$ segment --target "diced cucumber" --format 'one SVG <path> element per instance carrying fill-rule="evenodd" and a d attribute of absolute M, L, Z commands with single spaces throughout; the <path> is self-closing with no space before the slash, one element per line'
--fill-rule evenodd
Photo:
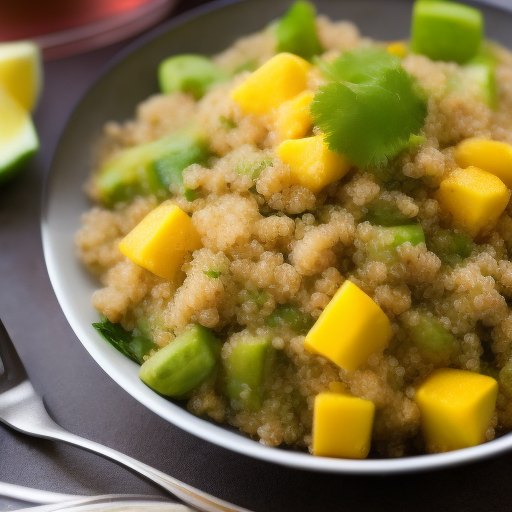
<path fill-rule="evenodd" d="M 483 39 L 483 17 L 481 12 L 477 9 L 454 2 L 437 0 L 417 0 L 414 5 L 411 32 L 411 48 L 414 53 L 423 54 L 433 60 L 454 61 L 460 64 L 466 63 L 477 54 Z"/>
<path fill-rule="evenodd" d="M 168 185 L 173 180 L 183 183 L 181 173 L 184 168 L 193 163 L 204 161 L 208 156 L 205 139 L 193 130 L 186 130 L 161 139 L 127 149 L 106 162 L 93 179 L 101 201 L 108 206 L 112 206 L 117 203 L 131 200 L 137 195 L 148 195 L 152 193 L 160 196 L 169 194 Z M 159 162 L 158 172 L 154 162 Z"/>
<path fill-rule="evenodd" d="M 243 175 L 247 175 L 253 179 L 257 179 L 260 175 L 263 170 L 267 167 L 273 167 L 273 163 L 270 158 L 266 158 L 262 160 L 257 162 L 252 162 L 243 160 L 238 163 L 235 167 L 235 171 L 239 174 Z"/>
<path fill-rule="evenodd" d="M 315 21 L 316 9 L 310 2 L 299 0 L 292 5 L 291 7 L 279 21 L 276 26 L 277 46 L 276 48 L 277 52 L 287 52 L 295 54 L 307 60 L 311 60 L 314 56 L 322 53 L 323 49 L 318 38 Z"/>
<path fill-rule="evenodd" d="M 270 344 L 268 339 L 261 337 L 248 335 L 234 346 L 224 362 L 226 373 L 226 388 L 227 394 L 230 399 L 240 403 L 242 406 L 251 410 L 257 410 L 261 407 L 261 403 L 263 398 L 263 383 L 269 359 Z"/>
<path fill-rule="evenodd" d="M 498 381 L 499 381 L 500 391 L 508 397 L 512 397 L 512 361 L 508 361 L 505 365 L 499 372 Z"/>
<path fill-rule="evenodd" d="M 454 265 L 461 261 L 461 260 L 470 256 L 475 246 L 472 238 L 465 234 L 460 232 L 449 230 L 440 229 L 434 233 L 432 237 L 427 240 L 427 248 L 438 256 L 442 262 L 448 265 Z"/>
<path fill-rule="evenodd" d="M 315 322 L 315 319 L 307 313 L 303 312 L 296 306 L 289 304 L 277 306 L 274 310 L 265 320 L 266 325 L 273 328 L 278 328 L 286 325 L 292 330 L 299 334 L 307 334 Z"/>
<path fill-rule="evenodd" d="M 374 225 L 389 227 L 414 224 L 418 221 L 414 218 L 409 218 L 403 213 L 401 211 L 395 203 L 381 198 L 377 198 L 370 202 L 366 207 L 368 211 L 362 219 L 362 221 L 368 221 Z"/>
<path fill-rule="evenodd" d="M 392 259 L 396 256 L 398 247 L 408 241 L 413 247 L 421 243 L 425 243 L 425 237 L 422 227 L 418 224 L 411 225 L 388 227 L 374 227 L 374 238 L 368 243 L 368 251 L 370 258 L 376 261 L 388 261 Z"/>
<path fill-rule="evenodd" d="M 475 59 L 467 65 L 463 71 L 464 78 L 474 83 L 478 86 L 482 100 L 493 110 L 497 110 L 498 106 L 498 98 L 497 85 L 495 73 L 495 63 L 491 61 L 486 61 Z"/>
<path fill-rule="evenodd" d="M 183 182 L 183 170 L 194 163 L 203 164 L 206 162 L 210 155 L 207 142 L 205 138 L 196 133 L 191 132 L 187 132 L 176 138 L 174 147 L 169 146 L 167 152 L 162 157 L 155 160 L 148 166 L 147 170 L 148 180 L 150 191 L 158 197 L 163 198 L 169 197 L 170 189 L 176 193 L 183 194 L 188 200 L 192 200 L 196 199 L 198 195 L 196 191 L 184 187 Z"/>
<path fill-rule="evenodd" d="M 237 126 L 236 122 L 229 118 L 225 116 L 220 116 L 219 118 L 219 122 L 223 128 L 227 130 L 231 130 L 237 127 Z"/>
<path fill-rule="evenodd" d="M 208 277 L 215 279 L 219 278 L 222 274 L 222 272 L 217 270 L 209 269 L 211 270 L 204 270 L 203 273 Z"/>
<path fill-rule="evenodd" d="M 255 59 L 250 59 L 236 66 L 233 72 L 235 74 L 245 71 L 249 71 L 252 72 L 256 70 L 259 66 L 258 61 Z"/>
<path fill-rule="evenodd" d="M 448 364 L 458 350 L 458 342 L 454 336 L 447 330 L 437 318 L 424 312 L 418 314 L 420 317 L 418 322 L 415 326 L 409 327 L 409 331 L 410 339 L 419 352 L 422 357 L 433 364 Z"/>
<path fill-rule="evenodd" d="M 158 77 L 160 89 L 163 93 L 183 92 L 192 94 L 197 101 L 207 92 L 210 87 L 216 83 L 227 80 L 229 77 L 228 73 L 214 63 L 207 57 L 202 55 L 187 54 L 170 57 L 161 62 L 158 69 Z"/>
<path fill-rule="evenodd" d="M 140 365 L 144 362 L 144 357 L 148 355 L 153 350 L 157 350 L 158 346 L 148 336 L 143 334 L 135 335 L 131 332 L 126 330 L 119 324 L 114 324 L 105 318 L 100 322 L 92 324 L 98 333 L 115 348 L 124 355 Z"/>
<path fill-rule="evenodd" d="M 179 398 L 192 390 L 210 376 L 217 366 L 217 362 L 220 355 L 220 343 L 215 337 L 210 330 L 197 324 L 176 338 L 169 344 L 161 349 L 141 366 L 139 373 L 140 379 L 151 388 L 165 396 Z"/>

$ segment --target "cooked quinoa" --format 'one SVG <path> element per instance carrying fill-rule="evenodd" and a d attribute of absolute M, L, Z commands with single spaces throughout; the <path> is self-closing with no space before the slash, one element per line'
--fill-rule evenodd
<path fill-rule="evenodd" d="M 312 451 L 313 400 L 321 392 L 343 389 L 353 396 L 374 402 L 376 410 L 372 438 L 373 455 L 397 457 L 426 451 L 420 432 L 420 412 L 414 400 L 416 386 L 436 368 L 452 367 L 497 377 L 500 385 L 495 414 L 485 434 L 487 441 L 512 427 L 512 387 L 501 370 L 512 358 L 512 202 L 494 224 L 474 238 L 469 256 L 450 259 L 444 255 L 443 237 L 452 220 L 434 197 L 441 181 L 455 169 L 454 146 L 465 138 L 476 137 L 512 143 L 512 54 L 497 45 L 492 46 L 498 60 L 496 74 L 499 108 L 492 111 L 471 86 L 456 90 L 447 85 L 462 73 L 462 67 L 452 62 L 433 61 L 423 55 L 408 53 L 401 63 L 428 94 L 428 112 L 422 133 L 425 141 L 391 160 L 383 170 L 352 168 L 346 175 L 315 194 L 292 180 L 290 168 L 277 155 L 278 138 L 272 116 L 244 115 L 229 93 L 249 76 L 249 70 L 236 73 L 232 79 L 215 85 L 199 101 L 187 93 L 157 94 L 138 106 L 133 120 L 123 123 L 106 123 L 96 168 L 123 150 L 164 137 L 193 122 L 206 134 L 213 156 L 206 163 L 190 165 L 183 173 L 184 186 L 200 193 L 192 202 L 178 194 L 166 200 L 189 214 L 203 245 L 189 256 L 171 283 L 123 257 L 117 245 L 160 201 L 153 195 L 140 196 L 109 208 L 100 204 L 93 178 L 86 189 L 97 205 L 85 214 L 75 242 L 80 260 L 102 283 L 91 300 L 100 314 L 129 331 L 142 332 L 161 348 L 169 344 L 193 324 L 204 326 L 223 342 L 221 360 L 248 334 L 270 339 L 274 350 L 272 369 L 266 376 L 260 410 L 245 408 L 225 396 L 219 374 L 202 381 L 185 400 L 190 413 L 234 426 L 261 443 L 270 446 L 288 445 Z M 391 322 L 393 338 L 383 352 L 373 354 L 352 374 L 304 348 L 305 328 L 298 331 L 284 322 L 270 326 L 267 318 L 285 305 L 292 305 L 312 322 L 317 319 L 346 280 L 352 281 L 381 307 Z M 400 245 L 392 258 L 375 258 L 374 246 L 379 228 L 368 219 L 370 205 L 380 201 L 397 210 L 405 221 L 420 223 L 427 243 Z M 275 54 L 275 35 L 270 29 L 243 38 L 212 60 L 229 73 L 251 60 L 260 66 Z M 325 61 L 331 61 L 348 49 L 386 45 L 362 36 L 352 22 L 335 22 L 318 15 L 316 23 Z M 410 339 L 410 331 L 420 320 L 420 315 L 434 316 L 457 341 L 456 351 L 428 359 Z M 308 89 L 315 92 L 326 82 L 316 67 L 308 76 Z M 256 177 L 240 172 L 240 165 L 259 169 Z"/>

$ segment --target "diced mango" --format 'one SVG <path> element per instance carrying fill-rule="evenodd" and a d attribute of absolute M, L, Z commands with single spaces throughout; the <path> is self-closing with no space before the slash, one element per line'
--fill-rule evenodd
<path fill-rule="evenodd" d="M 498 389 L 498 384 L 496 380 L 487 376 L 467 371 L 448 368 L 433 371 L 416 391 L 414 399 L 420 410 L 421 427 L 428 451 L 433 452 L 443 452 L 477 445 L 485 441 L 485 433 L 490 424 L 494 412 Z"/>
<path fill-rule="evenodd" d="M 401 42 L 393 42 L 388 45 L 386 49 L 387 49 L 387 52 L 400 58 L 404 58 L 407 56 L 408 50 L 407 46 L 405 43 Z"/>
<path fill-rule="evenodd" d="M 200 236 L 194 226 L 190 217 L 177 206 L 164 203 L 148 214 L 119 244 L 119 248 L 124 255 L 138 265 L 165 279 L 171 281 L 184 262 L 186 255 L 202 247 Z"/>
<path fill-rule="evenodd" d="M 240 107 L 243 113 L 261 115 L 269 114 L 284 102 L 299 94 L 307 88 L 307 75 L 312 66 L 305 60 L 295 55 L 288 53 L 280 53 L 272 58 L 254 72 L 243 82 L 231 92 L 231 97 Z"/>
<path fill-rule="evenodd" d="M 391 338 L 393 333 L 389 319 L 376 303 L 353 283 L 347 280 L 338 290 L 307 335 L 305 341 L 305 348 L 314 353 L 322 355 L 349 372 L 355 371 L 361 364 L 365 363 L 370 355 L 384 349 Z"/>
<path fill-rule="evenodd" d="M 278 136 L 280 141 L 291 139 L 297 139 L 305 136 L 313 123 L 313 119 L 310 112 L 310 105 L 314 97 L 313 91 L 306 90 L 295 97 L 281 104 L 276 112 L 274 123 L 274 128 Z"/>
<path fill-rule="evenodd" d="M 454 156 L 457 163 L 460 167 L 465 168 L 472 166 L 479 168 L 496 176 L 510 189 L 512 189 L 512 145 L 506 143 L 480 138 L 472 138 L 461 141 L 455 148 Z"/>
<path fill-rule="evenodd" d="M 494 175 L 475 167 L 469 167 L 465 169 L 456 169 L 446 179 L 442 181 L 439 189 L 436 194 L 436 198 L 444 211 L 450 213 L 455 227 L 475 237 L 482 231 L 487 231 L 493 227 L 506 207 L 510 197 L 510 192 L 502 181 Z"/>
<path fill-rule="evenodd" d="M 313 454 L 319 456 L 361 459 L 367 457 L 370 447 L 375 407 L 373 402 L 344 394 L 324 392 L 317 395 L 315 399 L 314 408 L 313 433 Z"/>
<path fill-rule="evenodd" d="M 342 155 L 330 150 L 322 135 L 294 140 L 287 140 L 281 143 L 277 148 L 278 156 L 284 163 L 289 165 L 293 181 L 297 184 L 309 189 L 314 193 L 321 191 L 325 186 L 342 178 L 350 170 L 350 164 Z"/>

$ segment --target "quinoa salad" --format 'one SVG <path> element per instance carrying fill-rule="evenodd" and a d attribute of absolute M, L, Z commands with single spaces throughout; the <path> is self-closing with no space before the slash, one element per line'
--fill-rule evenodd
<path fill-rule="evenodd" d="M 95 328 L 106 340 L 140 366 L 140 378 L 156 392 L 182 403 L 192 414 L 235 427 L 263 445 L 296 447 L 318 456 L 350 458 L 397 457 L 466 448 L 494 439 L 512 428 L 512 56 L 508 50 L 485 39 L 482 13 L 463 4 L 434 0 L 415 1 L 409 41 L 374 41 L 349 21 L 332 21 L 305 1 L 296 2 L 278 20 L 214 56 L 172 55 L 156 69 L 161 91 L 137 106 L 133 120 L 107 122 L 86 190 L 95 205 L 85 213 L 75 239 L 78 258 L 100 281 L 91 301 L 99 313 Z"/>

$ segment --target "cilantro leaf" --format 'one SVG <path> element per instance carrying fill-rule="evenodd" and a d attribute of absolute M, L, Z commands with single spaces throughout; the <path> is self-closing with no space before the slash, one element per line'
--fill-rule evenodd
<path fill-rule="evenodd" d="M 364 83 L 371 80 L 382 71 L 391 68 L 401 68 L 401 62 L 399 58 L 379 48 L 368 47 L 346 52 L 329 64 L 323 63 L 320 66 L 326 78 L 336 81 L 350 82 L 356 84 Z"/>
<path fill-rule="evenodd" d="M 126 330 L 119 324 L 113 323 L 104 317 L 101 322 L 93 323 L 92 325 L 100 335 L 121 353 L 133 361 L 140 365 L 144 362 L 144 356 L 148 354 L 152 350 L 157 350 L 158 346 L 146 337 L 142 335 L 135 336 L 132 332 Z"/>
<path fill-rule="evenodd" d="M 385 165 L 387 161 L 409 147 L 411 135 L 419 132 L 423 127 L 427 111 L 426 99 L 413 78 L 400 66 L 399 59 L 382 50 L 366 48 L 346 53 L 324 68 L 324 73 L 331 79 L 315 96 L 311 109 L 317 124 L 326 135 L 326 139 L 330 149 L 342 154 L 360 168 Z"/>

